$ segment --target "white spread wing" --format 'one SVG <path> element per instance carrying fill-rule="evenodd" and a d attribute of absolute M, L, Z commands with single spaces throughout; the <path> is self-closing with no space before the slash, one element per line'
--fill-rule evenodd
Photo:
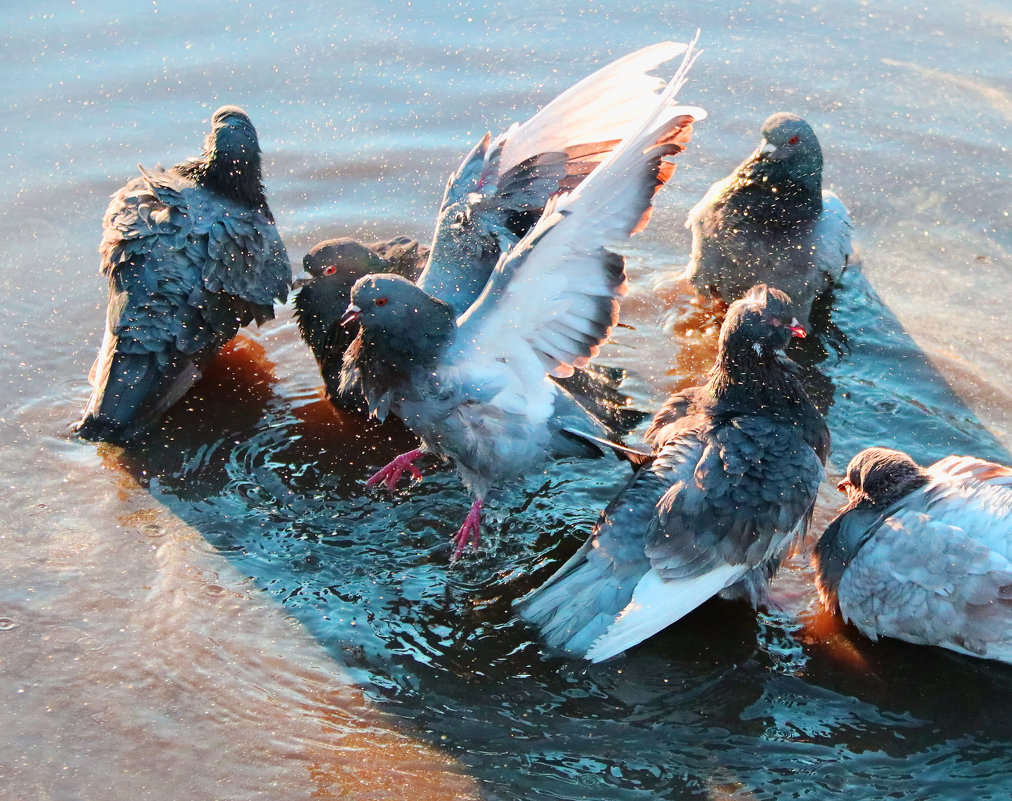
<path fill-rule="evenodd" d="M 623 240 L 645 223 L 654 193 L 673 172 L 673 165 L 662 161 L 663 156 L 681 152 L 691 136 L 692 123 L 706 115 L 699 109 L 674 105 L 673 101 L 694 58 L 690 51 L 655 107 L 636 129 L 576 190 L 551 202 L 534 228 L 499 262 L 481 296 L 458 321 L 458 336 L 446 359 L 447 363 L 485 359 L 521 363 L 534 381 L 547 372 L 559 376 L 571 375 L 573 367 L 585 365 L 596 353 L 618 318 L 618 300 L 625 292 L 624 262 L 606 247 Z"/>

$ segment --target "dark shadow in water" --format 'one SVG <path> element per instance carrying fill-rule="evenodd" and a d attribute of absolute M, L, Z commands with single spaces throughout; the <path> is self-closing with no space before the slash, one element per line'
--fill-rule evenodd
<path fill-rule="evenodd" d="M 784 614 L 755 615 L 744 605 L 713 601 L 619 660 L 596 667 L 544 655 L 530 630 L 510 618 L 510 603 L 544 578 L 580 544 L 628 471 L 614 459 L 562 462 L 504 492 L 489 508 L 485 551 L 451 568 L 447 542 L 467 508 L 468 497 L 453 472 L 436 466 L 420 483 L 393 496 L 365 490 L 360 479 L 414 442 L 404 429 L 336 413 L 319 397 L 282 397 L 266 355 L 251 347 L 227 355 L 162 426 L 113 458 L 301 621 L 388 710 L 468 765 L 492 798 L 623 799 L 763 799 L 1000 798 L 1012 789 L 1011 669 L 899 643 L 871 643 L 835 620 L 816 615 L 804 625 Z M 1004 450 L 973 418 L 879 300 L 859 271 L 852 270 L 833 300 L 836 328 L 808 339 L 796 353 L 812 392 L 829 414 L 837 470 L 865 444 L 893 444 L 926 461 L 954 451 L 1008 459 Z"/>

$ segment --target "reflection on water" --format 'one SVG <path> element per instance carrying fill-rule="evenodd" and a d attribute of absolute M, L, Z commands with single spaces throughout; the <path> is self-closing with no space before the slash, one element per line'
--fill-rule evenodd
<path fill-rule="evenodd" d="M 98 226 L 108 195 L 142 162 L 175 162 L 198 148 L 211 109 L 228 101 L 246 106 L 262 134 L 269 197 L 295 261 L 318 239 L 342 234 L 427 237 L 447 170 L 486 128 L 501 130 L 613 55 L 702 26 L 705 50 L 687 97 L 710 110 L 650 226 L 628 249 L 633 283 L 621 329 L 602 360 L 629 370 L 628 390 L 650 410 L 673 389 L 698 382 L 713 358 L 720 310 L 652 291 L 658 274 L 685 263 L 687 208 L 754 145 L 756 127 L 772 110 L 791 109 L 810 117 L 826 151 L 827 182 L 850 205 L 864 253 L 864 270 L 849 270 L 818 332 L 793 351 L 833 433 L 832 476 L 868 443 L 893 444 L 926 461 L 954 451 L 1009 460 L 1009 256 L 1005 17 L 986 7 L 939 6 L 912 14 L 898 2 L 851 8 L 713 3 L 698 8 L 579 4 L 392 8 L 307 4 L 283 13 L 262 3 L 216 6 L 185 0 L 170 8 L 113 1 L 44 15 L 30 2 L 7 3 L 0 68 L 11 94 L 12 121 L 0 127 L 8 167 L 0 182 L 0 230 L 5 238 L 0 364 L 9 390 L 0 401 L 0 692 L 9 736 L 0 747 L 0 778 L 22 798 L 286 798 L 833 799 L 1007 798 L 1010 788 L 1010 669 L 901 643 L 871 643 L 817 608 L 804 553 L 791 561 L 774 584 L 779 610 L 757 616 L 743 605 L 714 601 L 614 663 L 590 667 L 543 654 L 531 631 L 510 618 L 510 602 L 547 577 L 582 541 L 628 469 L 611 459 L 558 463 L 503 493 L 490 504 L 485 550 L 451 568 L 448 541 L 469 500 L 453 472 L 432 464 L 422 482 L 394 495 L 363 490 L 362 477 L 414 443 L 405 430 L 337 413 L 319 396 L 320 378 L 285 309 L 276 323 L 238 339 L 162 425 L 126 449 L 80 443 L 66 434 L 85 404 L 84 378 L 99 340 L 106 289 L 95 273 Z M 839 502 L 828 481 L 815 514 L 818 532 Z"/>

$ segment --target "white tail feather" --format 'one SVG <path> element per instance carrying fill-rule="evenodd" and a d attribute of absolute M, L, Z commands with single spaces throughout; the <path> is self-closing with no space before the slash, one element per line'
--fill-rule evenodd
<path fill-rule="evenodd" d="M 746 571 L 744 565 L 726 565 L 695 578 L 679 580 L 665 581 L 652 568 L 640 579 L 629 603 L 611 626 L 588 649 L 586 657 L 596 663 L 614 656 L 639 643 L 677 621 L 723 589 L 741 578 Z"/>

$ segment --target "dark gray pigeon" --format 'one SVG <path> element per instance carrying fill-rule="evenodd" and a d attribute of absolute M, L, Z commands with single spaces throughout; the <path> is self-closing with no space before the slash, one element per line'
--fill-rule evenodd
<path fill-rule="evenodd" d="M 968 655 L 1012 663 L 1012 468 L 971 457 L 946 457 L 924 470 L 905 453 L 875 446 L 854 456 L 838 488 L 848 493 L 848 501 L 820 539 L 813 554 L 820 597 L 827 611 L 838 612 L 872 640 L 884 635 L 917 644 L 936 645 Z"/>
<path fill-rule="evenodd" d="M 236 106 L 224 106 L 214 113 L 201 156 L 171 167 L 146 170 L 113 195 L 104 219 L 104 234 L 100 247 L 101 271 L 109 280 L 109 299 L 104 339 L 90 375 L 93 392 L 76 431 L 86 439 L 122 441 L 158 417 L 185 394 L 201 374 L 203 368 L 240 328 L 255 320 L 259 324 L 274 317 L 274 302 L 286 299 L 291 282 L 291 267 L 264 194 L 258 136 L 248 116 Z"/>
<path fill-rule="evenodd" d="M 669 626 L 714 595 L 748 598 L 755 607 L 768 603 L 767 586 L 787 550 L 807 529 L 829 451 L 830 436 L 823 418 L 806 395 L 783 350 L 792 336 L 805 333 L 791 317 L 789 297 L 761 284 L 730 306 L 720 332 L 718 356 L 705 385 L 684 390 L 667 399 L 645 436 L 652 453 L 627 452 L 637 471 L 602 514 L 589 540 L 549 580 L 516 604 L 521 617 L 538 626 L 548 645 L 596 662 L 608 659 Z"/>
<path fill-rule="evenodd" d="M 681 278 L 690 280 L 698 292 L 720 298 L 727 304 L 744 295 L 754 284 L 763 283 L 781 289 L 793 298 L 795 316 L 806 325 L 815 298 L 836 283 L 851 256 L 851 221 L 846 208 L 836 195 L 822 189 L 823 158 L 818 139 L 808 123 L 794 114 L 776 113 L 763 122 L 760 146 L 729 176 L 713 184 L 702 199 L 689 212 L 685 226 L 693 232 L 691 260 Z"/>
<path fill-rule="evenodd" d="M 493 141 L 488 133 L 469 152 L 447 182 L 424 270 L 405 257 L 400 267 L 393 256 L 373 254 L 370 248 L 347 238 L 317 244 L 306 257 L 295 304 L 301 332 L 319 364 L 329 400 L 340 409 L 357 410 L 364 404 L 360 394 L 337 392 L 340 360 L 353 335 L 338 324 L 353 283 L 367 273 L 393 272 L 415 282 L 428 293 L 450 304 L 457 316 L 467 310 L 485 286 L 500 256 L 514 246 L 537 222 L 550 198 L 561 191 L 572 191 L 619 143 L 655 105 L 666 82 L 647 73 L 684 52 L 686 45 L 664 41 L 639 50 L 605 66 L 564 92 L 523 124 L 515 125 Z M 629 429 L 641 420 L 643 415 L 628 408 L 629 401 L 617 388 L 623 374 L 605 370 L 599 372 L 580 370 L 562 383 L 602 416 L 615 418 L 615 427 Z M 391 241 L 395 255 L 404 249 Z"/>
<path fill-rule="evenodd" d="M 624 261 L 606 246 L 622 241 L 647 221 L 654 193 L 674 172 L 663 158 L 683 151 L 695 120 L 705 116 L 700 109 L 673 105 L 693 59 L 690 47 L 679 71 L 636 128 L 574 191 L 551 199 L 537 224 L 501 258 L 476 301 L 460 316 L 452 303 L 396 275 L 362 277 L 355 285 L 344 322 L 359 321 L 359 333 L 346 354 L 341 389 L 357 388 L 366 397 L 372 414 L 381 419 L 393 412 L 422 439 L 422 448 L 400 456 L 372 479 L 392 485 L 423 451 L 451 459 L 476 499 L 456 537 L 455 558 L 479 539 L 481 510 L 488 492 L 555 456 L 588 455 L 588 444 L 563 433 L 570 427 L 608 431 L 549 377 L 570 375 L 596 355 L 618 318 L 618 299 L 625 291 Z"/>
<path fill-rule="evenodd" d="M 295 312 L 301 335 L 312 351 L 324 380 L 328 400 L 337 407 L 348 410 L 366 412 L 367 408 L 363 396 L 353 393 L 343 394 L 338 390 L 343 356 L 355 333 L 339 323 L 349 302 L 351 288 L 360 277 L 376 273 L 394 273 L 414 282 L 420 272 L 428 251 L 418 246 L 418 241 L 405 237 L 365 245 L 346 237 L 323 241 L 312 248 L 303 259 L 303 272 L 296 281 Z"/>

